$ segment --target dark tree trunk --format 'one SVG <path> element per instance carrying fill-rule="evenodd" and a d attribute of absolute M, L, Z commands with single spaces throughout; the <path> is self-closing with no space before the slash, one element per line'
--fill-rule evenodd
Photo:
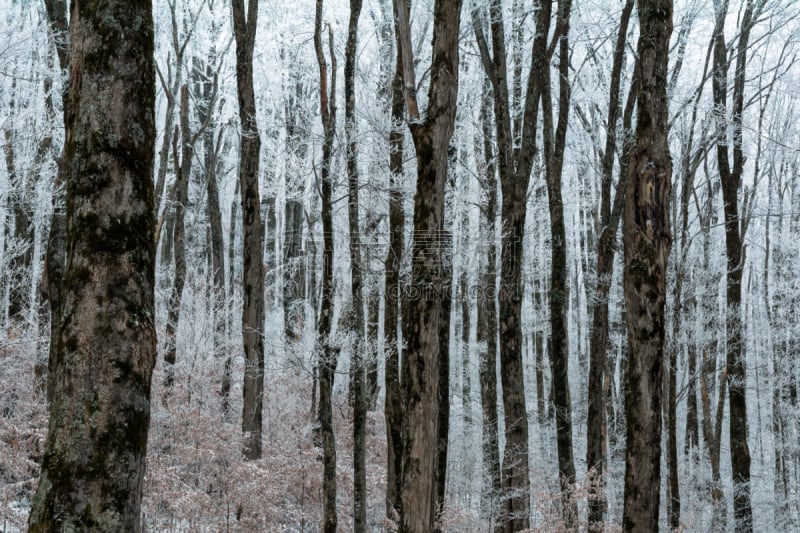
<path fill-rule="evenodd" d="M 235 184 L 235 190 L 233 199 L 231 203 L 230 214 L 229 244 L 228 255 L 228 303 L 227 310 L 231 311 L 233 307 L 232 303 L 234 295 L 235 275 L 236 265 L 235 256 L 235 249 L 237 230 L 238 210 L 239 204 L 238 199 L 240 191 L 240 182 L 237 180 Z M 222 400 L 222 407 L 223 413 L 226 418 L 230 416 L 230 402 L 229 398 L 232 381 L 232 361 L 229 354 L 225 359 L 220 393 Z M 233 319 L 231 313 L 228 312 L 228 319 L 229 337 L 233 332 Z"/>
<path fill-rule="evenodd" d="M 490 82 L 487 77 L 484 81 L 484 88 L 480 114 L 482 135 L 482 143 L 484 166 L 484 185 L 486 196 L 486 202 L 484 208 L 484 233 L 486 240 L 486 264 L 479 292 L 478 319 L 478 342 L 486 350 L 481 353 L 480 376 L 483 434 L 482 453 L 486 479 L 485 490 L 484 509 L 496 532 L 502 531 L 503 527 L 499 520 L 499 500 L 501 493 L 501 479 L 498 434 L 497 391 L 497 309 L 496 289 L 497 285 L 496 260 L 496 233 L 495 224 L 497 212 L 497 184 L 492 137 L 492 91 Z"/>
<path fill-rule="evenodd" d="M 462 360 L 461 364 L 462 382 L 462 401 L 463 421 L 466 435 L 470 435 L 473 431 L 472 426 L 473 425 L 471 399 L 470 346 L 470 299 L 467 270 L 468 266 L 465 264 L 461 273 L 460 286 L 461 312 L 461 348 Z M 465 237 L 462 252 L 466 258 L 467 251 L 467 241 Z M 462 228 L 462 237 L 468 233 L 468 229 L 465 224 Z M 466 213 L 464 217 L 468 221 Z"/>
<path fill-rule="evenodd" d="M 596 281 L 592 311 L 588 388 L 587 451 L 586 462 L 592 479 L 588 501 L 588 518 L 590 531 L 601 531 L 606 507 L 605 482 L 607 447 L 606 393 L 605 388 L 609 344 L 609 294 L 613 272 L 616 235 L 625 191 L 624 172 L 620 171 L 620 181 L 617 186 L 612 209 L 611 193 L 614 161 L 617 143 L 616 133 L 619 116 L 620 89 L 628 26 L 635 0 L 626 0 L 620 19 L 612 66 L 606 141 L 602 167 L 600 223 L 602 228 L 597 248 Z"/>
<path fill-rule="evenodd" d="M 232 0 L 234 31 L 236 42 L 236 70 L 240 125 L 240 160 L 239 175 L 243 229 L 243 297 L 242 328 L 245 362 L 243 389 L 242 431 L 244 436 L 243 453 L 247 460 L 261 459 L 262 441 L 262 409 L 264 378 L 264 347 L 263 336 L 264 316 L 263 265 L 262 261 L 263 239 L 261 232 L 259 182 L 260 139 L 256 118 L 256 109 L 253 85 L 253 51 L 257 26 L 258 0 L 248 0 L 247 10 L 245 14 L 244 0 Z"/>
<path fill-rule="evenodd" d="M 750 494 L 750 453 L 747 439 L 746 368 L 742 337 L 741 301 L 742 297 L 742 274 L 745 262 L 745 250 L 742 244 L 746 222 L 740 218 L 738 197 L 745 160 L 742 148 L 742 118 L 744 106 L 745 73 L 750 32 L 758 18 L 764 2 L 747 0 L 741 23 L 734 78 L 733 97 L 733 163 L 731 167 L 728 143 L 728 124 L 722 119 L 717 120 L 717 161 L 720 177 L 724 207 L 727 266 L 726 287 L 726 362 L 730 413 L 729 426 L 732 474 L 734 486 L 734 514 L 736 531 L 752 531 L 752 510 Z M 728 71 L 728 55 L 724 34 L 724 20 L 727 15 L 727 1 L 716 7 L 717 26 L 715 30 L 713 93 L 715 108 L 727 113 Z"/>
<path fill-rule="evenodd" d="M 351 377 L 353 392 L 353 462 L 354 468 L 353 525 L 354 531 L 358 533 L 366 531 L 366 474 L 365 450 L 367 402 L 366 393 L 364 354 L 367 346 L 364 315 L 363 278 L 364 270 L 362 264 L 361 235 L 359 219 L 359 185 L 357 131 L 355 81 L 358 39 L 358 24 L 362 7 L 362 0 L 350 0 L 350 14 L 345 55 L 345 129 L 347 145 L 348 203 L 351 271 L 352 331 L 355 337 L 352 354 Z"/>
<path fill-rule="evenodd" d="M 64 166 L 63 152 L 58 162 L 58 169 L 54 182 L 53 213 L 46 247 L 43 280 L 43 286 L 46 286 L 50 310 L 50 338 L 49 353 L 55 353 L 56 343 L 60 321 L 64 271 L 66 266 L 66 214 L 63 208 L 59 208 L 66 170 Z M 45 4 L 47 17 L 55 44 L 60 70 L 64 73 L 69 67 L 68 35 L 69 29 L 66 15 L 67 5 L 66 0 L 46 0 Z M 68 100 L 68 84 L 63 82 L 62 103 L 66 122 Z M 47 397 L 50 402 L 53 388 L 50 371 L 48 369 Z"/>
<path fill-rule="evenodd" d="M 303 318 L 302 300 L 304 296 L 304 281 L 302 259 L 302 246 L 304 207 L 302 200 L 297 198 L 287 199 L 285 204 L 284 241 L 283 245 L 284 279 L 283 288 L 284 328 L 286 338 L 296 342 L 300 340 L 302 334 Z"/>
<path fill-rule="evenodd" d="M 386 397 L 384 409 L 387 435 L 387 470 L 386 513 L 389 520 L 398 520 L 401 514 L 401 493 L 403 405 L 400 383 L 400 363 L 399 354 L 402 340 L 398 333 L 402 294 L 400 282 L 400 270 L 404 245 L 404 233 L 405 223 L 403 183 L 404 136 L 403 132 L 404 94 L 403 89 L 402 52 L 398 44 L 395 73 L 392 83 L 391 111 L 392 125 L 389 136 L 391 183 L 389 201 L 389 247 L 385 264 L 385 309 L 384 313 L 385 357 L 385 381 Z"/>
<path fill-rule="evenodd" d="M 502 3 L 498 0 L 493 0 L 488 8 L 491 32 L 491 52 L 484 31 L 484 14 L 477 10 L 473 10 L 473 26 L 485 71 L 492 83 L 497 141 L 497 161 L 502 194 L 501 220 L 504 232 L 502 237 L 499 301 L 500 362 L 505 424 L 505 447 L 502 471 L 502 487 L 504 503 L 504 526 L 507 532 L 528 528 L 530 511 L 530 487 L 528 465 L 528 425 L 525 398 L 522 357 L 522 296 L 521 269 L 523 262 L 522 238 L 525 224 L 528 186 L 536 150 L 536 134 L 539 102 L 542 89 L 543 72 L 548 66 L 547 38 L 550 24 L 551 4 L 544 1 L 536 16 L 536 36 L 532 43 L 531 66 L 526 91 L 521 123 L 517 126 L 520 136 L 519 144 L 515 143 L 512 127 Z"/>
<path fill-rule="evenodd" d="M 668 114 L 667 79 L 669 42 L 672 31 L 672 0 L 641 0 L 639 4 L 640 35 L 637 50 L 640 60 L 637 128 L 635 145 L 631 153 L 626 186 L 623 239 L 625 265 L 623 282 L 630 354 L 628 361 L 626 404 L 626 427 L 627 435 L 623 525 L 624 531 L 657 531 L 659 526 L 662 392 L 662 379 L 664 363 L 666 267 L 671 244 L 670 209 L 672 166 L 668 140 Z"/>
<path fill-rule="evenodd" d="M 336 533 L 338 518 L 336 507 L 336 453 L 332 406 L 332 394 L 338 357 L 338 348 L 332 347 L 330 338 L 334 308 L 333 262 L 334 258 L 333 197 L 333 181 L 330 171 L 336 123 L 336 60 L 333 47 L 333 32 L 330 26 L 328 35 L 331 60 L 331 79 L 328 83 L 328 70 L 323 47 L 322 13 L 324 0 L 316 0 L 314 45 L 319 68 L 320 112 L 324 133 L 324 140 L 322 148 L 321 197 L 323 240 L 321 310 L 318 324 L 319 348 L 318 370 L 319 374 L 319 407 L 318 424 L 323 456 L 323 521 L 320 529 L 326 533 Z"/>
<path fill-rule="evenodd" d="M 29 531 L 140 531 L 140 507 L 150 413 L 149 406 L 151 376 L 157 354 L 154 326 L 154 226 L 152 176 L 155 96 L 154 43 L 151 3 L 147 2 L 74 2 L 70 19 L 70 42 L 79 44 L 70 49 L 71 83 L 65 107 L 66 141 L 61 175 L 67 185 L 66 264 L 57 341 L 53 343 L 50 364 L 52 390 L 49 427 L 38 487 L 29 519 Z"/>
<path fill-rule="evenodd" d="M 180 311 L 186 276 L 185 213 L 189 201 L 188 190 L 191 171 L 193 152 L 189 128 L 189 97 L 188 86 L 184 84 L 180 90 L 179 127 L 175 132 L 173 146 L 175 173 L 175 196 L 174 227 L 172 236 L 175 262 L 175 271 L 173 284 L 168 305 L 168 314 L 165 334 L 167 338 L 164 359 L 166 366 L 166 386 L 172 386 L 174 382 L 174 366 L 176 362 L 176 333 L 180 317 Z M 178 157 L 177 139 L 180 134 L 181 141 L 181 157 Z"/>
<path fill-rule="evenodd" d="M 416 99 L 408 5 L 403 0 L 395 0 L 394 5 L 403 64 L 404 87 L 410 127 L 417 156 L 417 186 L 414 201 L 414 221 L 411 284 L 420 295 L 410 302 L 404 338 L 409 342 L 404 359 L 402 384 L 404 396 L 402 483 L 401 487 L 402 509 L 400 531 L 410 533 L 434 531 L 437 500 L 437 461 L 440 437 L 440 413 L 443 406 L 439 396 L 449 391 L 440 391 L 442 354 L 443 304 L 444 291 L 449 291 L 443 260 L 444 201 L 448 162 L 448 149 L 454 127 L 457 99 L 459 64 L 458 36 L 461 14 L 461 0 L 436 0 L 434 6 L 434 22 L 431 73 L 426 119 L 421 121 Z"/>
<path fill-rule="evenodd" d="M 452 311 L 453 272 L 450 264 L 443 263 L 443 290 L 441 296 L 441 311 L 439 329 L 439 362 L 438 409 L 438 424 L 436 478 L 436 497 L 435 510 L 437 518 L 443 511 L 445 506 L 445 501 L 447 474 L 447 461 L 449 430 L 450 404 L 449 400 L 450 382 L 450 323 Z M 438 520 L 435 523 L 434 532 L 439 533 L 443 531 Z M 445 238 L 449 244 L 451 239 L 448 231 Z"/>
<path fill-rule="evenodd" d="M 557 125 L 554 133 L 549 68 L 543 69 L 544 74 L 542 95 L 543 133 L 551 233 L 550 314 L 551 336 L 549 347 L 555 413 L 559 478 L 561 487 L 563 519 L 566 528 L 573 528 L 577 518 L 577 505 L 572 496 L 572 487 L 575 482 L 575 470 L 572 443 L 572 413 L 568 366 L 569 358 L 567 311 L 569 304 L 569 290 L 567 284 L 567 247 L 562 194 L 562 171 L 570 102 L 568 33 L 571 4 L 571 0 L 559 0 L 556 32 L 559 43 L 559 99 Z"/>

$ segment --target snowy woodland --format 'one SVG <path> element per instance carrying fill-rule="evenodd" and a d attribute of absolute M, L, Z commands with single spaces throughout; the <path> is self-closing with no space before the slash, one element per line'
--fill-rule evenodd
<path fill-rule="evenodd" d="M 144 138 L 150 223 L 125 229 L 154 253 L 152 377 L 145 371 L 143 479 L 123 501 L 138 516 L 114 527 L 78 525 L 74 531 L 214 532 L 344 531 L 800 531 L 800 37 L 800 2 L 786 0 L 248 0 L 144 0 L 122 3 L 153 15 L 154 55 L 121 79 L 152 81 L 155 135 Z M 58 423 L 101 419 L 108 356 L 97 352 L 81 363 L 65 333 L 80 311 L 67 312 L 84 285 L 74 270 L 82 242 L 76 217 L 92 187 L 70 185 L 78 164 L 64 121 L 103 120 L 103 100 L 69 109 L 69 92 L 90 78 L 91 60 L 72 42 L 79 8 L 62 0 L 0 0 L 0 465 L 0 531 L 62 531 L 66 522 L 40 523 L 42 461 L 50 469 L 47 484 L 78 492 L 93 483 L 88 468 L 114 475 L 96 427 L 83 438 L 86 459 L 75 483 L 55 475 Z M 110 112 L 138 100 L 139 88 L 118 91 Z M 106 44 L 111 51 L 142 34 L 128 27 Z M 67 404 L 76 382 L 83 385 L 81 403 Z M 91 1 L 99 13 L 117 0 Z M 109 319 L 108 331 L 131 326 Z"/>

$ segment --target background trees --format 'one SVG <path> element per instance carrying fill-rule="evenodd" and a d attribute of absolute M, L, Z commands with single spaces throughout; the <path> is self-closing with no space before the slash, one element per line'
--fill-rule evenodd
<path fill-rule="evenodd" d="M 401 517 L 402 443 L 417 422 L 405 420 L 402 374 L 414 371 L 408 326 L 418 322 L 437 337 L 424 361 L 437 361 L 437 413 L 435 502 L 436 524 L 447 531 L 529 526 L 554 531 L 568 521 L 598 529 L 623 522 L 626 417 L 639 404 L 627 368 L 635 351 L 627 336 L 633 308 L 625 306 L 620 231 L 635 121 L 639 122 L 636 53 L 641 14 L 635 2 L 533 4 L 516 0 L 464 3 L 466 25 L 445 24 L 447 37 L 458 41 L 459 62 L 446 77 L 459 79 L 452 135 L 437 153 L 446 170 L 436 237 L 445 248 L 436 322 L 421 323 L 418 261 L 411 259 L 423 237 L 413 231 L 418 156 L 405 107 L 403 64 L 412 65 L 420 128 L 434 119 L 431 85 L 443 82 L 427 49 L 436 26 L 433 0 L 408 2 L 408 58 L 397 44 L 393 1 L 366 0 L 358 25 L 350 24 L 350 1 L 327 0 L 318 14 L 329 96 L 353 94 L 357 106 L 328 106 L 328 129 L 319 118 L 319 64 L 314 44 L 316 0 L 241 6 L 252 38 L 252 106 L 243 118 L 238 104 L 237 41 L 232 6 L 218 0 L 156 0 L 153 7 L 156 66 L 155 203 L 157 255 L 154 317 L 161 357 L 175 351 L 174 365 L 156 363 L 143 519 L 149 529 L 319 529 L 327 499 L 341 529 L 351 529 L 355 479 L 367 486 L 363 506 L 367 529 Z M 661 528 L 682 523 L 688 531 L 747 527 L 743 445 L 750 455 L 750 501 L 753 530 L 796 529 L 798 477 L 797 418 L 797 237 L 800 226 L 796 84 L 797 5 L 787 0 L 749 1 L 676 0 L 666 75 L 668 146 L 675 170 L 666 218 L 675 243 L 664 271 L 664 366 L 661 414 L 664 422 Z M 60 205 L 56 172 L 64 134 L 60 126 L 64 40 L 56 2 L 0 1 L 0 124 L 3 161 L 0 165 L 0 354 L 0 505 L 5 520 L 22 527 L 45 443 L 44 376 L 49 319 L 45 294 L 58 317 L 59 259 L 43 259 L 57 253 Z M 257 403 L 258 357 L 246 358 L 243 331 L 265 351 L 262 429 L 244 430 L 262 443 L 261 458 L 242 462 L 242 418 L 246 371 L 250 412 Z M 361 448 L 348 399 L 364 373 L 363 467 L 356 479 L 353 454 Z M 258 125 L 257 171 L 243 184 L 238 175 L 254 117 Z M 741 255 L 729 267 L 725 232 L 738 227 Z M 242 329 L 239 313 L 261 302 L 264 314 Z M 739 184 L 725 192 L 723 150 Z M 728 305 L 728 280 L 738 275 L 739 304 Z M 333 499 L 317 456 L 327 456 L 328 482 L 337 481 Z M 257 184 L 258 193 L 244 211 L 239 197 Z M 575 474 L 569 475 L 567 435 Z M 328 434 L 328 453 L 316 449 Z"/>

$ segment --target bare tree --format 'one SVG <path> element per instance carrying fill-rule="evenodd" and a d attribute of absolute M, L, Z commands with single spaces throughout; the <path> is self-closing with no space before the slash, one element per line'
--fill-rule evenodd
<path fill-rule="evenodd" d="M 242 330 L 245 359 L 243 392 L 242 431 L 244 436 L 243 451 L 245 458 L 251 460 L 260 458 L 262 449 L 262 418 L 264 375 L 264 346 L 262 329 L 264 324 L 264 282 L 262 257 L 263 241 L 261 226 L 259 182 L 260 139 L 256 117 L 255 95 L 253 85 L 253 52 L 257 27 L 258 9 L 258 0 L 248 0 L 247 12 L 243 0 L 232 0 L 233 27 L 236 44 L 236 70 L 240 125 L 240 157 L 239 176 L 244 237 L 243 242 L 243 293 Z"/>
<path fill-rule="evenodd" d="M 562 175 L 570 102 L 569 68 L 570 58 L 568 36 L 571 6 L 571 0 L 559 0 L 555 36 L 559 51 L 559 98 L 557 123 L 554 131 L 550 75 L 550 68 L 543 69 L 544 76 L 542 93 L 543 139 L 551 233 L 551 251 L 550 308 L 551 340 L 549 344 L 557 441 L 558 467 L 562 498 L 562 510 L 565 526 L 571 529 L 577 520 L 577 506 L 572 497 L 572 486 L 575 481 L 575 471 L 572 442 L 572 410 L 568 370 L 569 357 L 567 311 L 569 290 L 567 284 L 567 248 L 562 191 Z"/>
<path fill-rule="evenodd" d="M 403 405 L 400 383 L 400 352 L 402 341 L 398 327 L 402 322 L 401 310 L 402 294 L 400 271 L 404 245 L 405 216 L 403 186 L 404 134 L 403 130 L 404 106 L 403 55 L 399 40 L 399 31 L 395 31 L 396 56 L 395 70 L 391 85 L 391 129 L 389 135 L 389 166 L 390 174 L 389 215 L 389 247 L 385 263 L 385 309 L 384 313 L 385 357 L 385 398 L 384 412 L 386 419 L 387 443 L 387 474 L 386 511 L 388 519 L 395 520 L 400 517 L 402 508 L 401 495 Z"/>
<path fill-rule="evenodd" d="M 358 24 L 362 7 L 362 0 L 350 0 L 350 15 L 345 55 L 345 131 L 347 143 L 348 205 L 350 244 L 352 321 L 351 329 L 355 336 L 352 360 L 351 377 L 353 393 L 353 408 L 354 518 L 354 531 L 358 533 L 366 531 L 366 468 L 365 461 L 366 415 L 367 407 L 364 356 L 366 349 L 366 327 L 364 314 L 363 279 L 363 256 L 361 248 L 361 234 L 359 218 L 359 182 L 356 116 L 355 81 L 358 40 Z"/>
<path fill-rule="evenodd" d="M 512 122 L 512 102 L 510 98 L 502 1 L 492 0 L 489 6 L 489 26 L 491 30 L 491 50 L 483 28 L 485 15 L 480 8 L 473 9 L 473 26 L 484 68 L 492 84 L 497 145 L 497 166 L 502 194 L 501 216 L 503 232 L 501 252 L 499 319 L 501 381 L 502 385 L 505 423 L 505 446 L 502 469 L 505 530 L 512 531 L 529 528 L 530 503 L 529 498 L 530 486 L 528 464 L 528 425 L 522 363 L 522 282 L 521 272 L 523 261 L 522 237 L 526 218 L 528 187 L 537 149 L 536 142 L 539 102 L 542 92 L 544 70 L 548 68 L 550 55 L 547 44 L 552 7 L 550 2 L 543 2 L 536 16 L 536 33 L 532 43 L 531 62 L 522 114 L 516 113 Z"/>
<path fill-rule="evenodd" d="M 66 243 L 66 266 L 57 340 L 53 343 L 50 361 L 52 387 L 49 430 L 39 483 L 29 519 L 29 531 L 140 531 L 140 506 L 150 414 L 150 383 L 156 356 L 156 340 L 154 326 L 154 224 L 152 178 L 155 90 L 153 18 L 150 3 L 113 2 L 72 4 L 70 32 L 71 83 L 65 107 L 66 142 L 62 177 L 67 184 Z"/>
<path fill-rule="evenodd" d="M 592 318 L 588 388 L 587 437 L 587 467 L 594 476 L 593 483 L 590 487 L 588 516 L 590 530 L 601 530 L 606 505 L 605 486 L 607 429 L 605 383 L 610 377 L 606 372 L 608 356 L 609 332 L 609 296 L 614 263 L 614 246 L 624 199 L 626 169 L 621 168 L 612 207 L 612 176 L 617 144 L 617 124 L 620 117 L 620 89 L 628 27 L 635 0 L 626 0 L 621 15 L 614 51 L 610 86 L 606 141 L 602 164 L 600 222 L 602 228 L 597 247 L 596 282 Z M 631 90 L 629 96 L 630 103 L 635 92 Z M 623 154 L 621 161 L 623 165 L 627 154 Z"/>
<path fill-rule="evenodd" d="M 459 66 L 458 37 L 461 15 L 461 0 L 436 0 L 434 6 L 432 58 L 427 113 L 423 120 L 417 103 L 415 74 L 411 41 L 408 3 L 402 0 L 395 0 L 394 4 L 409 124 L 417 157 L 417 186 L 414 202 L 414 216 L 411 283 L 420 296 L 409 302 L 404 331 L 408 344 L 404 357 L 402 385 L 405 405 L 403 425 L 402 498 L 401 532 L 423 532 L 434 531 L 436 510 L 442 502 L 437 501 L 437 470 L 440 435 L 440 412 L 448 398 L 447 391 L 440 391 L 441 373 L 446 370 L 440 368 L 443 324 L 449 319 L 449 307 L 445 317 L 442 300 L 451 290 L 443 263 L 444 201 L 448 162 L 448 148 L 454 128 L 457 99 Z"/>
<path fill-rule="evenodd" d="M 638 7 L 640 34 L 637 49 L 640 66 L 635 147 L 631 151 L 626 187 L 623 234 L 625 271 L 623 279 L 630 354 L 628 358 L 626 406 L 627 437 L 623 523 L 624 531 L 657 531 L 659 527 L 662 393 L 662 378 L 664 367 L 666 278 L 667 261 L 671 245 L 670 212 L 672 165 L 668 141 L 668 113 L 667 82 L 669 42 L 672 31 L 672 0 L 639 0 Z"/>
<path fill-rule="evenodd" d="M 322 446 L 323 460 L 323 521 L 320 529 L 326 533 L 336 533 L 338 521 L 336 506 L 336 453 L 332 406 L 332 395 L 339 350 L 332 346 L 330 337 L 334 308 L 333 262 L 334 258 L 333 199 L 333 182 L 331 174 L 331 164 L 336 125 L 336 58 L 333 47 L 333 29 L 328 26 L 329 50 L 331 58 L 330 83 L 328 79 L 328 69 L 323 47 L 323 31 L 322 26 L 323 0 L 316 0 L 314 43 L 319 69 L 320 114 L 324 132 L 320 186 L 323 238 L 321 305 L 318 324 L 319 358 L 318 364 L 319 378 L 319 398 L 318 431 Z"/>

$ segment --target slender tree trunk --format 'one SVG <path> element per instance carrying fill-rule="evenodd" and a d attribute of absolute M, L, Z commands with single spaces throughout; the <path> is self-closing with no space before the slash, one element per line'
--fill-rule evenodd
<path fill-rule="evenodd" d="M 495 223 L 497 211 L 497 183 L 492 136 L 492 117 L 491 84 L 487 77 L 484 82 L 484 88 L 480 116 L 481 121 L 486 201 L 484 208 L 484 233 L 486 240 L 486 264 L 479 293 L 478 320 L 478 340 L 482 348 L 480 367 L 480 376 L 483 434 L 483 455 L 484 473 L 486 477 L 484 507 L 487 517 L 497 533 L 503 530 L 498 511 L 501 488 L 501 479 L 498 434 L 497 391 L 497 307 L 496 238 Z"/>
<path fill-rule="evenodd" d="M 256 108 L 253 84 L 253 52 L 257 27 L 258 0 L 248 0 L 247 10 L 245 14 L 244 0 L 232 0 L 234 35 L 236 39 L 236 69 L 239 116 L 241 125 L 240 146 L 241 151 L 239 173 L 243 230 L 243 296 L 242 329 L 245 359 L 243 390 L 242 432 L 244 436 L 243 453 L 247 460 L 261 459 L 262 446 L 262 409 L 264 378 L 264 347 L 263 336 L 264 316 L 263 265 L 262 261 L 263 239 L 261 232 L 259 182 L 260 139 L 256 117 Z"/>
<path fill-rule="evenodd" d="M 439 351 L 438 420 L 437 452 L 436 465 L 436 493 L 435 512 L 437 517 L 443 512 L 445 505 L 447 474 L 447 462 L 449 431 L 450 407 L 449 397 L 450 387 L 450 324 L 452 313 L 453 271 L 450 264 L 442 264 L 443 280 L 441 299 L 441 311 L 439 327 Z M 434 531 L 439 533 L 443 531 L 437 518 L 435 524 Z M 448 231 L 445 238 L 447 243 L 451 243 L 451 236 Z"/>
<path fill-rule="evenodd" d="M 619 117 L 620 89 L 628 26 L 635 0 L 626 0 L 620 19 L 612 66 L 606 141 L 602 170 L 600 219 L 602 228 L 597 248 L 597 277 L 592 314 L 588 387 L 587 440 L 587 451 L 586 464 L 593 479 L 590 487 L 588 517 L 590 531 L 601 531 L 606 507 L 605 484 L 607 445 L 606 395 L 605 390 L 606 372 L 609 341 L 609 305 L 608 301 L 614 264 L 614 245 L 625 191 L 624 173 L 620 171 L 620 182 L 617 186 L 612 209 L 611 190 L 614 161 L 617 143 L 616 128 Z"/>
<path fill-rule="evenodd" d="M 521 270 L 523 262 L 522 238 L 524 234 L 529 180 L 536 152 L 536 135 L 538 111 L 543 82 L 543 71 L 548 68 L 549 56 L 547 49 L 551 10 L 550 2 L 543 2 L 536 15 L 536 36 L 532 43 L 531 64 L 521 122 L 516 126 L 520 131 L 520 142 L 515 144 L 511 115 L 502 2 L 493 0 L 489 6 L 489 27 L 491 31 L 491 51 L 485 35 L 485 14 L 479 9 L 473 10 L 473 26 L 484 68 L 492 84 L 497 142 L 497 167 L 499 172 L 502 195 L 501 221 L 504 233 L 502 238 L 499 301 L 499 313 L 500 361 L 505 423 L 505 446 L 502 471 L 502 487 L 504 502 L 504 526 L 507 532 L 529 528 L 530 502 L 530 487 L 528 463 L 528 425 L 524 385 L 522 357 L 522 285 Z"/>
<path fill-rule="evenodd" d="M 193 149 L 190 139 L 191 133 L 189 129 L 189 96 L 188 87 L 185 83 L 180 89 L 179 128 L 175 132 L 173 144 L 173 152 L 175 156 L 175 190 L 176 194 L 174 219 L 175 223 L 172 237 L 175 261 L 175 271 L 173 285 L 168 305 L 168 315 L 166 327 L 166 347 L 164 355 L 164 360 L 166 364 L 166 379 L 165 384 L 170 388 L 174 382 L 174 366 L 176 362 L 176 333 L 180 317 L 180 311 L 186 276 L 185 213 L 188 203 L 188 189 L 192 163 Z M 179 134 L 181 139 L 181 158 L 177 156 L 178 152 L 177 141 Z"/>
<path fill-rule="evenodd" d="M 403 127 L 404 99 L 402 65 L 402 50 L 398 44 L 395 73 L 392 83 L 391 115 L 392 125 L 389 137 L 390 152 L 389 159 L 391 182 L 389 201 L 389 247 L 385 264 L 385 309 L 384 313 L 385 357 L 385 381 L 386 397 L 384 409 L 387 435 L 387 470 L 386 513 L 389 520 L 398 520 L 401 515 L 401 493 L 403 405 L 400 383 L 400 361 L 399 354 L 402 340 L 398 333 L 402 295 L 400 283 L 400 270 L 404 245 L 405 215 L 404 211 L 403 178 L 404 140 Z"/>
<path fill-rule="evenodd" d="M 672 0 L 639 1 L 640 35 L 637 50 L 640 61 L 640 85 L 635 146 L 631 152 L 626 189 L 623 236 L 625 261 L 624 286 L 629 348 L 626 402 L 626 426 L 627 438 L 623 525 L 624 531 L 657 531 L 659 526 L 662 392 L 662 379 L 664 362 L 666 267 L 671 244 L 670 209 L 672 167 L 668 141 L 668 114 L 667 79 L 669 42 L 672 31 Z"/>
<path fill-rule="evenodd" d="M 470 340 L 470 298 L 468 276 L 467 271 L 468 265 L 464 265 L 461 276 L 460 282 L 461 304 L 461 344 L 462 362 L 461 366 L 462 380 L 462 402 L 463 420 L 465 431 L 469 436 L 473 431 L 472 407 L 471 403 Z M 462 229 L 462 236 L 468 234 L 468 229 L 465 225 Z M 462 252 L 466 257 L 466 241 Z"/>
<path fill-rule="evenodd" d="M 748 426 L 747 419 L 745 354 L 742 344 L 742 324 L 740 307 L 742 298 L 742 274 L 745 262 L 745 250 L 742 243 L 746 224 L 740 219 L 738 195 L 740 191 L 744 164 L 742 145 L 742 119 L 744 103 L 745 73 L 750 32 L 759 15 L 763 3 L 758 0 L 747 0 L 740 28 L 733 91 L 733 163 L 731 167 L 728 143 L 728 124 L 721 117 L 717 122 L 717 160 L 723 195 L 727 265 L 726 288 L 726 336 L 726 361 L 729 397 L 729 428 L 732 472 L 734 487 L 734 514 L 736 531 L 752 531 L 752 511 L 750 495 L 750 452 L 747 440 Z M 727 15 L 728 1 L 715 4 L 717 23 L 715 30 L 713 93 L 715 107 L 727 113 L 728 74 L 728 62 L 724 31 L 724 20 Z"/>
<path fill-rule="evenodd" d="M 550 314 L 551 338 L 549 345 L 556 426 L 559 477 L 561 488 L 563 517 L 566 529 L 573 528 L 577 519 L 577 505 L 572 496 L 572 487 L 575 482 L 575 470 L 572 445 L 572 411 L 568 369 L 569 355 L 567 311 L 569 304 L 569 290 L 567 284 L 567 247 L 562 194 L 562 171 L 570 102 L 568 33 L 571 4 L 571 0 L 559 0 L 556 32 L 559 43 L 559 98 L 557 126 L 554 133 L 549 68 L 543 70 L 544 77 L 542 95 L 543 133 L 546 168 L 546 176 L 551 232 Z"/>
<path fill-rule="evenodd" d="M 284 310 L 284 326 L 286 338 L 296 342 L 300 340 L 302 334 L 303 310 L 300 306 L 304 295 L 304 286 L 302 262 L 302 245 L 304 205 L 301 199 L 291 198 L 285 202 L 284 243 L 283 257 L 284 265 L 283 302 Z"/>
<path fill-rule="evenodd" d="M 322 150 L 321 191 L 323 240 L 321 309 L 318 327 L 320 358 L 318 362 L 319 380 L 319 409 L 318 424 L 323 456 L 323 519 L 321 530 L 327 533 L 337 532 L 338 517 L 336 507 L 337 484 L 336 479 L 336 453 L 332 406 L 332 395 L 339 349 L 332 347 L 330 338 L 334 306 L 333 262 L 334 258 L 333 213 L 333 180 L 330 172 L 336 122 L 336 59 L 333 48 L 333 31 L 329 25 L 328 32 L 331 61 L 331 79 L 328 83 L 328 70 L 323 47 L 323 35 L 322 22 L 323 0 L 316 0 L 314 43 L 319 70 L 320 112 L 324 133 L 324 140 Z"/>
<path fill-rule="evenodd" d="M 49 361 L 52 378 L 50 421 L 40 477 L 29 520 L 29 531 L 140 531 L 140 506 L 150 414 L 149 405 L 151 375 L 157 354 L 154 325 L 154 228 L 152 178 L 155 90 L 153 21 L 150 2 L 73 3 L 70 21 L 70 42 L 79 44 L 70 48 L 71 84 L 65 106 L 66 142 L 61 170 L 67 189 L 66 263 L 58 335 Z M 116 44 L 108 49 L 108 38 Z M 98 131 L 97 124 L 109 125 Z"/>
<path fill-rule="evenodd" d="M 366 531 L 366 464 L 365 460 L 366 418 L 367 405 L 365 375 L 364 354 L 366 350 L 366 335 L 364 315 L 363 274 L 360 225 L 359 220 L 359 185 L 355 82 L 358 40 L 358 24 L 362 7 L 362 0 L 350 0 L 350 15 L 345 55 L 345 129 L 347 144 L 348 204 L 351 271 L 352 331 L 355 337 L 351 369 L 351 378 L 354 393 L 353 412 L 353 443 L 354 487 L 353 507 L 354 531 L 358 533 Z"/>
<path fill-rule="evenodd" d="M 228 323 L 229 333 L 231 337 L 233 332 L 232 304 L 235 292 L 234 285 L 236 265 L 235 256 L 236 230 L 237 220 L 239 219 L 238 210 L 239 204 L 238 200 L 240 191 L 240 182 L 237 180 L 235 184 L 235 190 L 230 210 L 230 221 L 228 259 L 228 304 L 227 309 L 230 322 Z M 227 418 L 230 414 L 230 391 L 232 383 L 232 362 L 231 357 L 229 354 L 225 359 L 223 367 L 223 374 L 221 386 L 221 394 L 223 415 Z"/>

